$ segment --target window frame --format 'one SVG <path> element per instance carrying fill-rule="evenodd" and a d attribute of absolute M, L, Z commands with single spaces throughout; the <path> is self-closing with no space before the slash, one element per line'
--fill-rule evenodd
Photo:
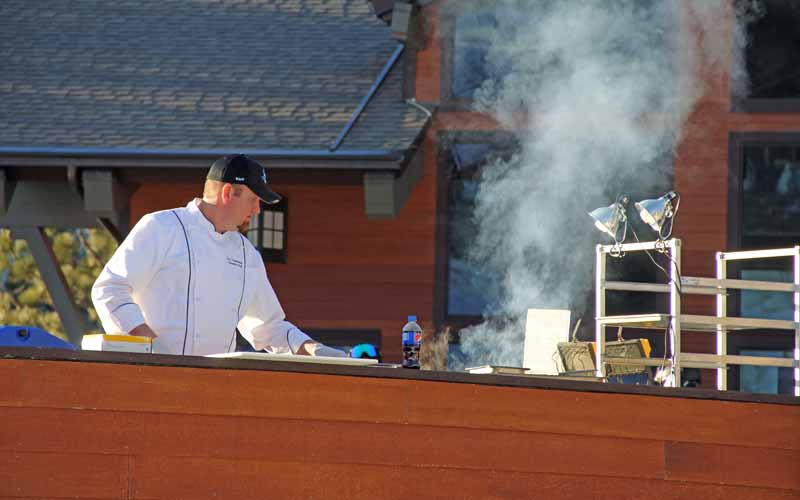
<path fill-rule="evenodd" d="M 437 138 L 438 149 L 437 154 L 437 183 L 436 216 L 437 220 L 435 270 L 434 311 L 434 322 L 438 331 L 445 327 L 449 327 L 453 335 L 451 340 L 458 343 L 458 331 L 466 327 L 484 322 L 488 318 L 482 315 L 452 315 L 448 314 L 449 292 L 449 233 L 450 229 L 449 204 L 453 174 L 450 161 L 453 146 L 458 143 L 490 143 L 500 145 L 512 145 L 515 141 L 514 134 L 508 131 L 498 130 L 464 131 L 451 131 L 439 131 Z"/>
<path fill-rule="evenodd" d="M 313 339 L 328 346 L 338 348 L 337 346 L 354 346 L 363 343 L 370 343 L 380 350 L 382 346 L 382 338 L 380 329 L 358 328 L 347 329 L 339 328 L 301 328 L 301 330 L 307 334 Z M 254 352 L 255 350 L 237 329 L 236 332 L 236 351 L 241 352 Z"/>
<path fill-rule="evenodd" d="M 312 328 L 302 328 L 311 338 L 319 342 L 332 347 L 349 345 L 353 346 L 364 343 L 370 343 L 380 350 L 382 347 L 382 337 L 380 329 L 364 328 Z"/>
<path fill-rule="evenodd" d="M 748 96 L 738 96 L 731 94 L 731 111 L 737 113 L 774 113 L 779 114 L 796 113 L 800 112 L 800 96 L 796 98 L 752 98 Z M 743 63 L 743 71 L 747 72 L 747 56 L 745 52 Z M 733 71 L 730 72 L 731 89 L 734 89 L 733 80 Z M 736 22 L 732 15 L 731 22 Z M 750 37 L 749 31 L 747 32 L 748 38 Z"/>
<path fill-rule="evenodd" d="M 250 233 L 253 229 L 249 226 L 246 237 L 260 253 L 264 262 L 286 264 L 288 259 L 288 201 L 287 197 L 283 196 L 277 204 L 264 206 L 263 210 L 254 216 L 258 222 L 257 229 L 257 242 L 250 241 Z M 265 248 L 263 245 L 263 235 L 265 230 L 271 230 L 264 227 L 263 219 L 265 212 L 280 213 L 283 215 L 283 227 L 281 231 L 283 236 L 282 249 L 272 248 Z"/>
<path fill-rule="evenodd" d="M 796 145 L 800 148 L 800 132 L 730 132 L 729 137 L 728 174 L 728 187 L 727 248 L 731 251 L 742 250 L 743 229 L 743 209 L 742 205 L 743 201 L 742 180 L 744 165 L 744 147 L 757 146 L 770 147 Z"/>
<path fill-rule="evenodd" d="M 439 109 L 443 111 L 463 111 L 471 109 L 472 101 L 471 99 L 460 98 L 454 97 L 452 91 L 455 42 L 455 20 L 453 16 L 444 13 L 441 19 L 441 24 L 440 28 L 443 32 L 448 34 L 441 39 L 440 63 L 440 96 L 441 96 Z"/>
<path fill-rule="evenodd" d="M 456 16 L 445 7 L 442 10 L 440 17 L 440 32 L 447 34 L 441 38 L 440 63 L 440 102 L 439 109 L 443 111 L 471 111 L 474 101 L 472 98 L 460 97 L 455 97 L 452 92 L 454 72 L 455 46 L 455 28 Z M 465 0 L 473 3 L 467 6 L 467 9 L 474 9 L 480 7 L 479 0 Z"/>
<path fill-rule="evenodd" d="M 791 352 L 794 348 L 794 333 L 790 332 L 775 330 L 765 330 L 757 335 L 732 332 L 728 332 L 728 352 L 732 355 L 741 355 L 743 351 L 752 350 L 775 351 L 786 351 Z M 741 391 L 741 372 L 740 365 L 732 365 L 733 370 L 729 370 L 728 377 L 728 387 Z M 791 368 L 776 368 L 779 370 L 791 370 Z M 778 394 L 793 394 L 791 392 Z"/>
<path fill-rule="evenodd" d="M 744 171 L 744 153 L 745 147 L 757 146 L 770 147 L 795 145 L 800 147 L 800 132 L 730 132 L 729 137 L 728 168 L 728 206 L 727 229 L 727 247 L 729 251 L 746 250 L 742 248 L 743 226 L 743 193 L 742 178 Z M 794 331 L 767 329 L 759 329 L 758 335 L 729 332 L 727 352 L 735 354 L 747 349 L 780 350 L 794 350 Z M 741 316 L 741 296 L 737 293 L 728 297 L 728 314 L 732 316 Z M 735 261 L 728 264 L 728 278 L 740 278 L 743 262 Z M 729 386 L 739 388 L 739 371 L 737 367 L 729 376 Z"/>

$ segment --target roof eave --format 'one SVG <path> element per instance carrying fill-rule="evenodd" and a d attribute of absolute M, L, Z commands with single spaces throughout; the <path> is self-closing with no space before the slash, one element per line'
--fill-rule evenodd
<path fill-rule="evenodd" d="M 351 150 L 271 149 L 157 149 L 123 148 L 31 147 L 14 147 L 2 146 L 0 150 L 0 166 L 27 167 L 47 166 L 94 167 L 112 168 L 117 167 L 169 167 L 188 168 L 207 167 L 214 159 L 228 154 L 237 153 L 245 154 L 264 161 L 268 161 L 271 168 L 299 169 L 309 168 L 322 169 L 366 170 L 400 170 L 406 151 L 385 149 L 377 150 Z"/>

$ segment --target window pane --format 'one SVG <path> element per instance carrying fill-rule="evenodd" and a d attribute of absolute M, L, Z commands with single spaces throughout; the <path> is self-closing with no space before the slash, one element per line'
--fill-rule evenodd
<path fill-rule="evenodd" d="M 565 4 L 566 0 L 509 0 L 492 2 L 488 0 L 460 0 L 455 2 L 463 12 L 458 15 L 453 24 L 452 70 L 451 93 L 454 98 L 471 99 L 484 84 L 489 84 L 491 88 L 500 88 L 504 79 L 516 69 L 517 75 L 530 82 L 552 72 L 569 71 L 573 61 L 562 60 L 563 54 L 553 48 L 541 49 L 536 42 L 519 43 L 529 38 L 527 32 L 536 30 L 540 27 L 530 24 L 545 18 L 558 22 L 559 16 L 549 15 L 558 11 Z M 633 10 L 634 16 L 649 23 L 658 22 L 658 29 L 645 30 L 647 39 L 640 41 L 650 46 L 662 46 L 667 48 L 674 43 L 675 24 L 676 20 L 674 3 L 661 0 L 634 0 L 623 8 Z M 619 40 L 617 46 L 608 48 L 625 60 L 627 55 L 635 56 L 638 48 L 623 40 Z M 672 50 L 664 50 L 656 64 L 670 66 L 676 62 Z M 652 99 L 666 99 L 673 92 L 653 92 Z M 575 28 L 562 20 L 561 31 L 566 32 Z M 563 44 L 570 44 L 569 35 L 565 35 Z M 462 7 L 469 4 L 473 7 Z"/>
<path fill-rule="evenodd" d="M 478 230 L 473 217 L 478 184 L 475 180 L 453 180 L 451 184 L 451 193 L 449 210 L 448 287 L 448 314 L 457 315 L 478 316 L 486 312 L 491 294 L 497 294 L 497 280 L 491 280 L 487 273 L 481 271 L 476 263 L 470 261 L 469 252 L 473 240 Z"/>
<path fill-rule="evenodd" d="M 765 246 L 770 246 L 770 240 L 785 240 L 791 238 L 800 238 L 800 163 L 795 156 L 796 148 L 790 147 L 758 146 L 745 147 L 742 187 L 742 230 L 743 242 Z M 764 244 L 754 242 L 755 239 L 763 241 Z M 786 244 L 781 242 L 777 246 Z"/>
<path fill-rule="evenodd" d="M 259 248 L 258 235 L 259 227 L 258 229 L 259 223 L 259 215 L 257 215 L 253 217 L 252 216 L 249 227 L 247 231 L 247 237 L 253 245 L 257 248 Z"/>
<path fill-rule="evenodd" d="M 280 250 L 284 249 L 283 248 L 283 241 L 284 233 L 281 231 L 275 231 L 273 234 L 274 239 L 273 240 L 273 248 Z"/>
<path fill-rule="evenodd" d="M 483 269 L 483 265 L 470 254 L 479 229 L 474 214 L 481 169 L 492 165 L 495 159 L 511 157 L 519 149 L 519 145 L 508 137 L 498 137 L 489 142 L 457 142 L 451 146 L 448 168 L 452 175 L 449 187 L 448 214 L 448 271 L 447 314 L 451 316 L 479 316 L 490 312 L 491 305 L 501 300 L 502 280 Z"/>
<path fill-rule="evenodd" d="M 274 221 L 273 228 L 277 230 L 282 230 L 283 226 L 284 214 L 280 212 L 275 212 L 274 215 Z"/>
<path fill-rule="evenodd" d="M 741 316 L 746 317 L 782 320 L 793 320 L 794 311 L 792 294 L 784 292 L 769 292 L 750 290 L 741 290 Z M 748 280 L 786 282 L 791 283 L 793 279 L 793 272 L 789 270 L 767 269 L 742 269 L 740 278 Z"/>
<path fill-rule="evenodd" d="M 453 68 L 452 95 L 457 98 L 472 98 L 473 94 L 487 80 L 493 80 L 498 81 L 510 71 L 510 61 L 497 58 L 488 61 L 487 55 L 498 26 L 498 16 L 508 15 L 507 11 L 512 10 L 507 7 L 490 6 L 469 11 L 459 16 L 455 22 L 453 40 Z"/>
<path fill-rule="evenodd" d="M 484 62 L 487 51 L 487 46 L 477 44 L 469 45 L 462 44 L 455 50 L 453 65 L 453 82 L 452 93 L 455 98 L 472 98 L 473 94 L 482 84 L 487 78 L 484 66 Z"/>
<path fill-rule="evenodd" d="M 263 228 L 268 229 L 270 229 L 274 227 L 274 212 L 270 211 L 264 211 L 263 213 L 262 211 L 263 221 Z"/>
<path fill-rule="evenodd" d="M 755 393 L 779 394 L 781 393 L 790 394 L 793 392 L 791 388 L 793 384 L 792 375 L 792 370 L 788 368 L 742 365 L 740 368 L 740 391 Z M 740 355 L 751 356 L 786 358 L 790 358 L 792 354 L 788 351 L 762 350 L 743 350 L 740 351 Z"/>
<path fill-rule="evenodd" d="M 456 170 L 460 172 L 468 170 L 480 166 L 487 158 L 491 153 L 493 149 L 492 145 L 488 144 L 458 144 L 453 147 L 453 158 Z"/>
<path fill-rule="evenodd" d="M 270 230 L 265 229 L 264 231 L 263 229 L 263 248 L 267 249 L 274 248 L 272 244 L 273 236 L 273 232 Z"/>
<path fill-rule="evenodd" d="M 763 15 L 748 26 L 748 37 L 749 41 L 746 51 L 746 68 L 751 81 L 749 96 L 753 98 L 800 98 L 800 34 L 800 2 L 783 0 L 761 0 Z"/>

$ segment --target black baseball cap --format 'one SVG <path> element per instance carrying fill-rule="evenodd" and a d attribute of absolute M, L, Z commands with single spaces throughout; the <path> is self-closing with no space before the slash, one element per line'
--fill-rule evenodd
<path fill-rule="evenodd" d="M 281 196 L 271 190 L 267 183 L 266 170 L 260 163 L 242 154 L 236 154 L 217 159 L 210 168 L 206 178 L 212 180 L 233 184 L 240 184 L 249 187 L 265 204 L 275 204 L 281 200 Z"/>

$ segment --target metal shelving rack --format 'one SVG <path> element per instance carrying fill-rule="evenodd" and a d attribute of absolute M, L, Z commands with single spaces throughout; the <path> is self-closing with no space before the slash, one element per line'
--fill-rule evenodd
<path fill-rule="evenodd" d="M 681 240 L 671 239 L 661 242 L 649 242 L 614 245 L 597 245 L 596 250 L 595 300 L 596 304 L 596 376 L 605 377 L 607 364 L 616 364 L 672 367 L 674 377 L 669 385 L 675 387 L 681 386 L 680 371 L 682 367 L 708 368 L 717 370 L 717 388 L 727 390 L 727 365 L 750 365 L 794 368 L 794 396 L 800 396 L 800 245 L 791 248 L 733 252 L 718 252 L 716 256 L 716 278 L 681 277 Z M 632 359 L 605 356 L 605 330 L 606 326 L 670 329 L 670 359 Z M 669 258 L 669 281 L 665 283 L 649 283 L 614 281 L 606 281 L 606 259 L 611 253 L 662 250 Z M 727 293 L 730 289 L 785 292 L 793 294 L 794 314 L 793 321 L 732 317 L 727 316 Z M 731 355 L 726 354 L 727 332 L 734 330 L 765 329 L 793 330 L 795 334 L 794 359 Z M 669 293 L 669 314 L 661 313 L 614 316 L 605 316 L 605 297 L 608 290 Z M 794 283 L 786 283 L 732 279 L 727 279 L 727 264 L 732 260 L 793 258 Z M 716 333 L 716 354 L 685 353 L 681 351 L 681 330 Z M 716 295 L 716 316 L 690 315 L 681 313 L 681 294 Z"/>

